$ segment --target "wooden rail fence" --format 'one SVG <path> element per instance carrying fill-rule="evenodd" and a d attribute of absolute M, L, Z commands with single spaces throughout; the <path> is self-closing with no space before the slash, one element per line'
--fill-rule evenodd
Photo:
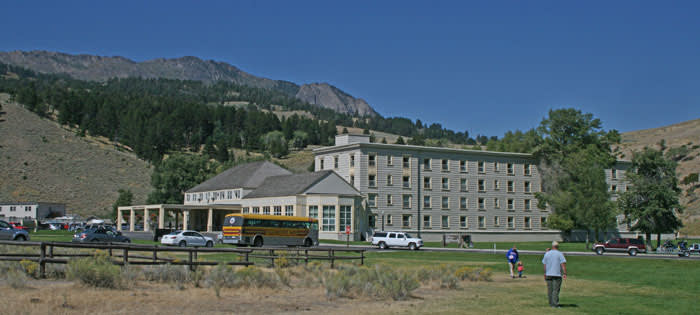
<path fill-rule="evenodd" d="M 228 248 L 184 247 L 174 247 L 154 245 L 145 245 L 125 243 L 81 243 L 59 242 L 0 241 L 0 245 L 8 245 L 22 247 L 39 247 L 38 253 L 10 253 L 0 252 L 0 261 L 20 261 L 25 260 L 38 262 L 40 277 L 45 277 L 47 263 L 60 264 L 67 264 L 71 258 L 86 257 L 92 257 L 96 253 L 54 253 L 54 248 L 65 248 L 105 250 L 115 265 L 158 265 L 162 264 L 183 265 L 189 266 L 191 270 L 195 270 L 197 266 L 214 266 L 220 264 L 246 266 L 254 265 L 253 259 L 269 260 L 269 265 L 274 268 L 276 260 L 284 259 L 307 263 L 313 260 L 329 261 L 333 269 L 337 260 L 358 260 L 362 266 L 365 260 L 364 249 L 339 248 L 335 247 L 316 247 L 306 248 L 292 247 Z M 231 254 L 233 259 L 226 261 L 206 261 L 198 260 L 198 253 L 207 254 L 218 253 Z M 177 253 L 187 253 L 187 260 L 182 260 L 159 256 L 160 252 Z M 359 255 L 348 255 L 348 253 L 359 253 Z"/>

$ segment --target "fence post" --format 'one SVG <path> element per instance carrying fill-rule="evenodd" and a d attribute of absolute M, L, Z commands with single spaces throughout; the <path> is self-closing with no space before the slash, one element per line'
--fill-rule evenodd
<path fill-rule="evenodd" d="M 331 269 L 334 269 L 334 251 L 331 249 L 329 249 L 329 256 L 331 263 Z"/>
<path fill-rule="evenodd" d="M 305 265 L 308 265 L 309 256 L 308 251 L 308 249 L 305 249 Z"/>
<path fill-rule="evenodd" d="M 271 262 L 271 267 L 273 268 L 275 267 L 274 260 L 275 259 L 274 256 L 274 250 L 272 249 L 270 249 L 270 253 L 269 251 Z"/>
<path fill-rule="evenodd" d="M 245 254 L 245 262 L 248 263 L 249 261 L 249 253 L 251 252 L 246 251 Z M 246 264 L 245 267 L 248 267 L 248 264 Z"/>
<path fill-rule="evenodd" d="M 40 276 L 41 278 L 45 278 L 45 260 L 44 262 L 46 251 L 46 244 L 43 242 L 41 242 L 40 247 L 40 257 L 39 261 L 40 269 Z"/>
<path fill-rule="evenodd" d="M 193 265 L 192 267 L 193 258 L 193 254 L 192 250 L 189 250 L 188 253 L 189 254 L 188 257 L 189 257 L 188 260 L 189 268 L 192 272 L 193 270 Z"/>
<path fill-rule="evenodd" d="M 446 234 L 443 234 L 442 237 L 442 247 L 444 248 L 446 245 Z"/>
<path fill-rule="evenodd" d="M 110 258 L 113 256 L 112 247 L 113 243 L 112 245 L 112 242 L 109 242 L 108 254 Z"/>
<path fill-rule="evenodd" d="M 364 250 L 362 250 L 361 253 L 361 265 L 364 265 Z"/>
<path fill-rule="evenodd" d="M 128 263 L 128 247 L 124 247 L 123 252 L 123 264 L 125 267 Z"/>
<path fill-rule="evenodd" d="M 49 245 L 49 255 L 48 253 L 49 258 L 53 258 L 53 248 L 54 248 L 53 244 L 49 244 L 48 247 Z"/>
<path fill-rule="evenodd" d="M 159 246 L 155 245 L 154 244 L 153 251 L 153 261 L 154 263 L 157 262 L 157 247 Z"/>

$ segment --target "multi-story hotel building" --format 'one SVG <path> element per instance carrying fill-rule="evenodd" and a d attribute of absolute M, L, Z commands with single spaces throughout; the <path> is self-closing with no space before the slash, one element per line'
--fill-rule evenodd
<path fill-rule="evenodd" d="M 474 240 L 549 240 L 557 238 L 561 231 L 548 229 L 546 222 L 551 210 L 539 208 L 535 193 L 541 190 L 542 180 L 534 158 L 529 154 L 456 149 L 450 148 L 370 143 L 369 136 L 344 134 L 336 137 L 335 146 L 315 149 L 315 171 L 333 170 L 359 190 L 366 202 L 369 227 L 375 229 L 408 231 L 419 233 L 424 239 L 433 240 L 441 238 L 446 233 L 459 233 L 470 234 Z M 606 170 L 606 177 L 613 191 L 625 190 L 624 170 L 628 167 L 628 163 L 618 163 L 614 170 Z"/>

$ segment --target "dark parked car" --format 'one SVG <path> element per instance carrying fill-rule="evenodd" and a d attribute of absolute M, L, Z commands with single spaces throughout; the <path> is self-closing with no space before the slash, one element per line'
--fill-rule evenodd
<path fill-rule="evenodd" d="M 604 243 L 598 243 L 593 246 L 593 249 L 598 255 L 602 255 L 605 251 L 614 252 L 627 252 L 631 256 L 636 256 L 638 252 L 645 253 L 647 252 L 646 247 L 642 239 L 626 238 L 614 238 Z"/>
<path fill-rule="evenodd" d="M 130 238 L 123 236 L 121 232 L 100 226 L 100 227 L 85 230 L 85 231 L 75 234 L 72 241 L 75 242 L 120 242 L 131 243 Z"/>
<path fill-rule="evenodd" d="M 0 240 L 6 240 L 25 241 L 30 239 L 29 234 L 26 230 L 14 228 L 11 224 L 5 221 L 0 220 Z"/>

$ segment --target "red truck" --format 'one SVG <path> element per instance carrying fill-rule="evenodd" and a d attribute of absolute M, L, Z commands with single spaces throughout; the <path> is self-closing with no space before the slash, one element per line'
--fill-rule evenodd
<path fill-rule="evenodd" d="M 627 252 L 631 256 L 636 256 L 639 252 L 643 253 L 647 253 L 646 247 L 642 239 L 626 238 L 614 238 L 604 243 L 597 243 L 593 245 L 593 249 L 598 255 L 602 255 L 605 251 L 614 252 Z"/>

